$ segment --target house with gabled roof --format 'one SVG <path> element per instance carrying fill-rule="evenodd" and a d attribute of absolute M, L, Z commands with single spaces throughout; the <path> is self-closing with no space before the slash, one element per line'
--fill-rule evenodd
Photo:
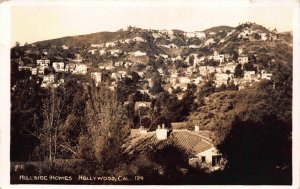
<path fill-rule="evenodd" d="M 173 146 L 181 150 L 189 157 L 188 160 L 189 164 L 194 167 L 206 167 L 209 172 L 225 168 L 226 160 L 222 156 L 222 155 L 214 145 L 204 137 L 198 134 L 194 131 L 190 131 L 186 129 L 176 129 L 170 130 L 162 126 L 158 125 L 157 130 L 141 135 L 130 138 L 124 146 L 125 148 L 125 153 L 129 154 L 143 153 L 143 151 L 151 152 L 152 151 L 154 152 L 158 149 L 162 149 L 167 146 Z"/>

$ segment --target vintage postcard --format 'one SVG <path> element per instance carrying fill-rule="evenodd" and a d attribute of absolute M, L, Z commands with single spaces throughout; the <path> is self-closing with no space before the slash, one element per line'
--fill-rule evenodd
<path fill-rule="evenodd" d="M 297 1 L 262 1 L 145 1 L 33 1 L 29 2 L 4 2 L 9 19 L 8 31 L 7 64 L 8 70 L 9 100 L 4 101 L 9 107 L 7 130 L 0 131 L 6 133 L 7 165 L 2 167 L 7 173 L 7 187 L 25 187 L 39 185 L 190 185 L 212 186 L 233 185 L 275 185 L 289 188 L 299 184 L 299 149 L 295 151 L 297 135 L 293 121 L 293 74 L 295 58 L 295 38 L 299 31 L 296 22 L 299 12 Z"/>

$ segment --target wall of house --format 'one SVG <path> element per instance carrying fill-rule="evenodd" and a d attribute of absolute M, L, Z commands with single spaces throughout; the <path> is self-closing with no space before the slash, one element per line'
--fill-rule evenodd
<path fill-rule="evenodd" d="M 205 156 L 206 162 L 207 163 L 212 163 L 212 156 L 217 155 L 219 155 L 218 150 L 214 147 L 213 147 L 209 149 L 197 154 L 196 157 L 200 159 L 201 161 L 201 157 L 204 156 Z"/>

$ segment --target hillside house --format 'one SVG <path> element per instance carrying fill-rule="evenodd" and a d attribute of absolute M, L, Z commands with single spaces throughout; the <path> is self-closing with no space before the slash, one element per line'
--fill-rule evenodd
<path fill-rule="evenodd" d="M 133 41 L 131 40 L 133 39 L 126 39 L 125 38 L 124 43 L 128 43 L 127 44 Z"/>
<path fill-rule="evenodd" d="M 136 51 L 132 53 L 134 56 L 145 56 L 148 54 L 145 52 L 140 51 Z"/>
<path fill-rule="evenodd" d="M 149 90 L 147 89 L 138 89 L 138 91 L 139 91 L 144 95 L 145 94 L 149 94 Z"/>
<path fill-rule="evenodd" d="M 187 89 L 187 83 L 181 83 L 177 84 L 172 87 L 177 88 L 178 88 L 182 90 L 182 91 L 186 91 Z"/>
<path fill-rule="evenodd" d="M 178 46 L 172 43 L 171 44 L 165 45 L 158 45 L 160 46 L 168 48 L 178 48 Z"/>
<path fill-rule="evenodd" d="M 107 42 L 106 44 L 105 42 L 105 47 L 113 47 L 117 45 L 113 42 Z"/>
<path fill-rule="evenodd" d="M 76 57 L 73 61 L 78 63 L 83 61 L 83 59 L 81 55 L 80 54 L 76 54 Z"/>
<path fill-rule="evenodd" d="M 45 68 L 38 68 L 37 72 L 38 70 L 38 75 L 44 75 L 45 71 Z"/>
<path fill-rule="evenodd" d="M 216 42 L 215 41 L 213 38 L 210 38 L 208 39 L 204 42 L 204 46 L 208 46 Z"/>
<path fill-rule="evenodd" d="M 66 64 L 65 67 L 65 72 L 71 73 L 75 72 L 76 64 L 72 63 L 68 63 L 70 64 Z"/>
<path fill-rule="evenodd" d="M 182 100 L 184 95 L 184 93 L 182 92 L 178 93 L 176 95 L 178 99 L 178 100 Z"/>
<path fill-rule="evenodd" d="M 223 66 L 218 66 L 220 67 L 216 67 L 216 73 L 223 73 L 224 71 L 223 70 Z"/>
<path fill-rule="evenodd" d="M 208 74 L 215 73 L 216 72 L 216 68 L 212 66 L 206 66 L 206 71 L 207 69 Z"/>
<path fill-rule="evenodd" d="M 108 51 L 112 54 L 110 55 L 117 56 L 121 53 L 121 50 L 119 49 L 113 49 Z"/>
<path fill-rule="evenodd" d="M 162 68 L 158 68 L 157 70 L 159 73 L 159 74 L 163 76 L 164 74 L 164 72 Z"/>
<path fill-rule="evenodd" d="M 110 91 L 115 91 L 116 87 L 117 86 L 111 85 L 108 87 Z"/>
<path fill-rule="evenodd" d="M 120 71 L 118 71 L 118 75 L 122 78 L 124 78 L 125 77 L 127 72 L 122 70 Z"/>
<path fill-rule="evenodd" d="M 160 30 L 160 33 L 168 35 L 173 35 L 175 33 L 171 30 Z"/>
<path fill-rule="evenodd" d="M 104 70 L 105 68 L 105 66 L 101 65 L 98 66 L 100 70 Z"/>
<path fill-rule="evenodd" d="M 245 39 L 249 39 L 249 36 L 254 32 L 251 30 L 245 30 L 239 34 L 238 37 L 239 38 Z"/>
<path fill-rule="evenodd" d="M 198 150 L 202 152 L 200 152 L 196 154 L 197 160 L 198 158 L 198 163 L 200 163 L 203 165 L 208 164 L 208 166 L 212 169 L 209 171 L 212 171 L 220 169 L 222 166 L 222 155 L 212 144 L 210 147 L 206 147 L 209 149 L 205 149 L 203 152 L 202 150 L 204 149 Z M 191 165 L 192 163 L 192 158 L 190 161 Z"/>
<path fill-rule="evenodd" d="M 224 54 L 224 58 L 225 62 L 228 62 L 229 61 L 231 56 L 229 55 L 231 54 Z"/>
<path fill-rule="evenodd" d="M 136 56 L 132 55 L 128 56 L 128 60 L 134 63 L 132 64 L 134 65 L 143 64 L 145 65 L 149 63 L 149 56 L 144 55 L 140 54 L 138 54 L 142 56 Z"/>
<path fill-rule="evenodd" d="M 103 68 L 106 70 L 113 70 L 115 67 L 112 65 L 107 65 Z"/>
<path fill-rule="evenodd" d="M 272 74 L 273 73 L 269 73 L 264 70 L 262 70 L 261 73 L 261 78 L 264 79 L 271 80 Z"/>
<path fill-rule="evenodd" d="M 53 74 L 48 74 L 50 75 L 45 75 L 43 78 L 43 83 L 54 83 L 55 81 L 55 75 Z"/>
<path fill-rule="evenodd" d="M 55 75 L 54 74 L 51 74 L 43 76 L 43 80 L 41 86 L 42 87 L 46 87 L 50 85 L 50 84 L 54 84 L 55 82 Z"/>
<path fill-rule="evenodd" d="M 192 48 L 201 48 L 201 45 L 190 45 L 187 47 Z"/>
<path fill-rule="evenodd" d="M 259 34 L 261 38 L 261 40 L 265 41 L 268 40 L 268 37 L 266 33 L 261 33 Z"/>
<path fill-rule="evenodd" d="M 193 67 L 191 66 L 187 68 L 184 73 L 185 73 L 186 76 L 191 76 L 193 73 L 194 72 L 198 71 Z"/>
<path fill-rule="evenodd" d="M 165 58 L 166 60 L 169 56 L 165 54 L 159 54 L 159 56 Z"/>
<path fill-rule="evenodd" d="M 215 75 L 215 79 L 216 87 L 220 87 L 222 84 L 227 85 L 228 81 L 232 79 L 233 79 L 234 75 L 233 77 L 233 74 L 220 73 L 216 73 Z"/>
<path fill-rule="evenodd" d="M 101 82 L 102 78 L 102 74 L 99 72 L 93 72 L 91 73 L 91 77 L 95 82 L 95 83 L 97 87 Z"/>
<path fill-rule="evenodd" d="M 111 79 L 115 79 L 114 80 L 118 81 L 120 77 L 119 76 L 117 73 L 113 72 L 112 74 L 111 72 Z"/>
<path fill-rule="evenodd" d="M 209 172 L 225 168 L 226 160 L 222 156 L 222 155 L 214 145 L 200 135 L 193 131 L 190 131 L 186 129 L 177 129 L 169 130 L 162 126 L 158 125 L 157 129 L 153 132 L 149 132 L 143 135 L 139 135 L 138 137 L 128 141 L 125 145 L 125 153 L 135 155 L 133 154 L 142 153 L 144 149 L 148 152 L 154 151 L 157 149 L 161 149 L 168 145 L 175 146 L 180 149 L 184 152 L 189 156 L 188 161 L 190 165 L 196 168 L 202 167 L 208 168 Z"/>
<path fill-rule="evenodd" d="M 44 68 L 43 69 L 49 66 L 50 62 L 50 60 L 37 60 L 37 64 L 38 68 L 42 68 L 40 69 Z"/>
<path fill-rule="evenodd" d="M 158 38 L 162 36 L 160 33 L 152 33 L 153 38 L 157 39 Z"/>
<path fill-rule="evenodd" d="M 213 59 L 215 61 L 222 63 L 225 61 L 225 55 L 224 54 L 220 54 L 216 51 L 215 50 L 213 56 L 210 56 L 209 59 Z"/>
<path fill-rule="evenodd" d="M 65 71 L 64 64 L 65 66 L 64 62 L 53 62 L 52 66 L 56 72 L 64 72 Z"/>
<path fill-rule="evenodd" d="M 65 50 L 69 49 L 69 47 L 65 45 L 60 46 L 63 47 L 61 48 Z"/>
<path fill-rule="evenodd" d="M 32 76 L 33 75 L 37 75 L 38 73 L 38 68 L 32 68 L 31 71 Z"/>
<path fill-rule="evenodd" d="M 125 67 L 128 68 L 134 64 L 134 63 L 130 61 L 126 61 L 124 64 Z"/>
<path fill-rule="evenodd" d="M 91 47 L 94 48 L 103 48 L 104 46 L 104 44 L 91 44 Z"/>
<path fill-rule="evenodd" d="M 132 41 L 139 42 L 146 42 L 146 40 L 140 37 L 136 37 L 132 39 L 134 40 Z"/>
<path fill-rule="evenodd" d="M 100 55 L 105 55 L 106 54 L 106 50 L 104 49 L 102 49 L 99 51 Z"/>
<path fill-rule="evenodd" d="M 137 72 L 137 73 L 142 79 L 144 77 L 145 73 L 142 71 Z"/>
<path fill-rule="evenodd" d="M 113 64 L 117 67 L 122 66 L 123 66 L 123 61 L 118 61 Z"/>
<path fill-rule="evenodd" d="M 219 61 L 220 63 L 224 63 L 225 61 L 225 55 L 223 54 L 219 54 Z"/>
<path fill-rule="evenodd" d="M 75 74 L 84 75 L 87 73 L 87 68 L 88 70 L 87 65 L 83 64 L 77 64 L 75 68 L 74 74 L 75 72 Z"/>
<path fill-rule="evenodd" d="M 32 65 L 29 65 L 25 66 L 18 66 L 18 70 L 20 71 L 27 70 L 31 72 L 33 67 Z"/>
<path fill-rule="evenodd" d="M 98 51 L 97 49 L 91 49 L 87 51 L 89 52 L 87 53 L 91 53 L 92 55 L 96 54 L 94 53 Z"/>
<path fill-rule="evenodd" d="M 234 63 L 228 63 L 224 65 L 223 68 L 223 72 L 226 72 L 226 70 L 230 71 L 230 73 L 234 73 L 235 72 L 236 64 Z"/>
<path fill-rule="evenodd" d="M 244 48 L 238 48 L 238 54 L 241 55 L 244 53 Z"/>
<path fill-rule="evenodd" d="M 204 32 L 186 32 L 184 33 L 187 38 L 194 38 L 192 37 L 201 38 L 205 38 L 206 36 Z"/>
<path fill-rule="evenodd" d="M 170 83 L 173 87 L 176 86 L 177 82 L 178 84 L 179 82 L 177 78 L 178 77 L 170 77 L 169 80 Z"/>
<path fill-rule="evenodd" d="M 187 84 L 191 82 L 190 78 L 186 77 L 179 77 L 177 78 L 179 83 L 182 84 Z"/>
<path fill-rule="evenodd" d="M 49 66 L 50 62 L 50 60 L 37 60 L 38 72 L 39 75 L 44 75 L 44 71 L 46 67 L 47 68 Z"/>
<path fill-rule="evenodd" d="M 248 82 L 252 82 L 253 79 L 255 75 L 255 71 L 244 71 L 244 78 L 243 76 L 244 80 L 247 80 Z"/>
<path fill-rule="evenodd" d="M 196 84 L 196 85 L 200 84 L 203 80 L 204 79 L 200 76 L 201 77 L 197 77 L 193 79 L 192 78 L 192 83 Z"/>
<path fill-rule="evenodd" d="M 207 76 L 208 74 L 215 73 L 216 72 L 216 68 L 212 66 L 199 66 L 199 71 L 201 76 Z"/>
<path fill-rule="evenodd" d="M 243 65 L 244 64 L 248 63 L 248 56 L 244 55 L 240 55 L 238 58 L 238 62 Z"/>

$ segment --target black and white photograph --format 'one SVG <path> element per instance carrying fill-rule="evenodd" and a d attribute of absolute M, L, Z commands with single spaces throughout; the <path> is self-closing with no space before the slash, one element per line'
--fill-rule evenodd
<path fill-rule="evenodd" d="M 7 149 L 7 182 L 9 186 L 54 185 L 197 185 L 205 186 L 244 185 L 291 187 L 299 182 L 299 152 L 299 136 L 294 119 L 297 115 L 294 108 L 295 92 L 293 88 L 295 63 L 295 46 L 299 47 L 298 25 L 295 20 L 299 19 L 299 1 L 177 1 L 37 1 L 1 2 L 7 4 L 9 20 L 7 42 L 8 61 L 0 62 L 7 66 L 7 100 L 0 100 L 5 104 L 9 104 L 5 127 L 6 143 L 1 136 L 1 147 L 5 145 Z"/>

